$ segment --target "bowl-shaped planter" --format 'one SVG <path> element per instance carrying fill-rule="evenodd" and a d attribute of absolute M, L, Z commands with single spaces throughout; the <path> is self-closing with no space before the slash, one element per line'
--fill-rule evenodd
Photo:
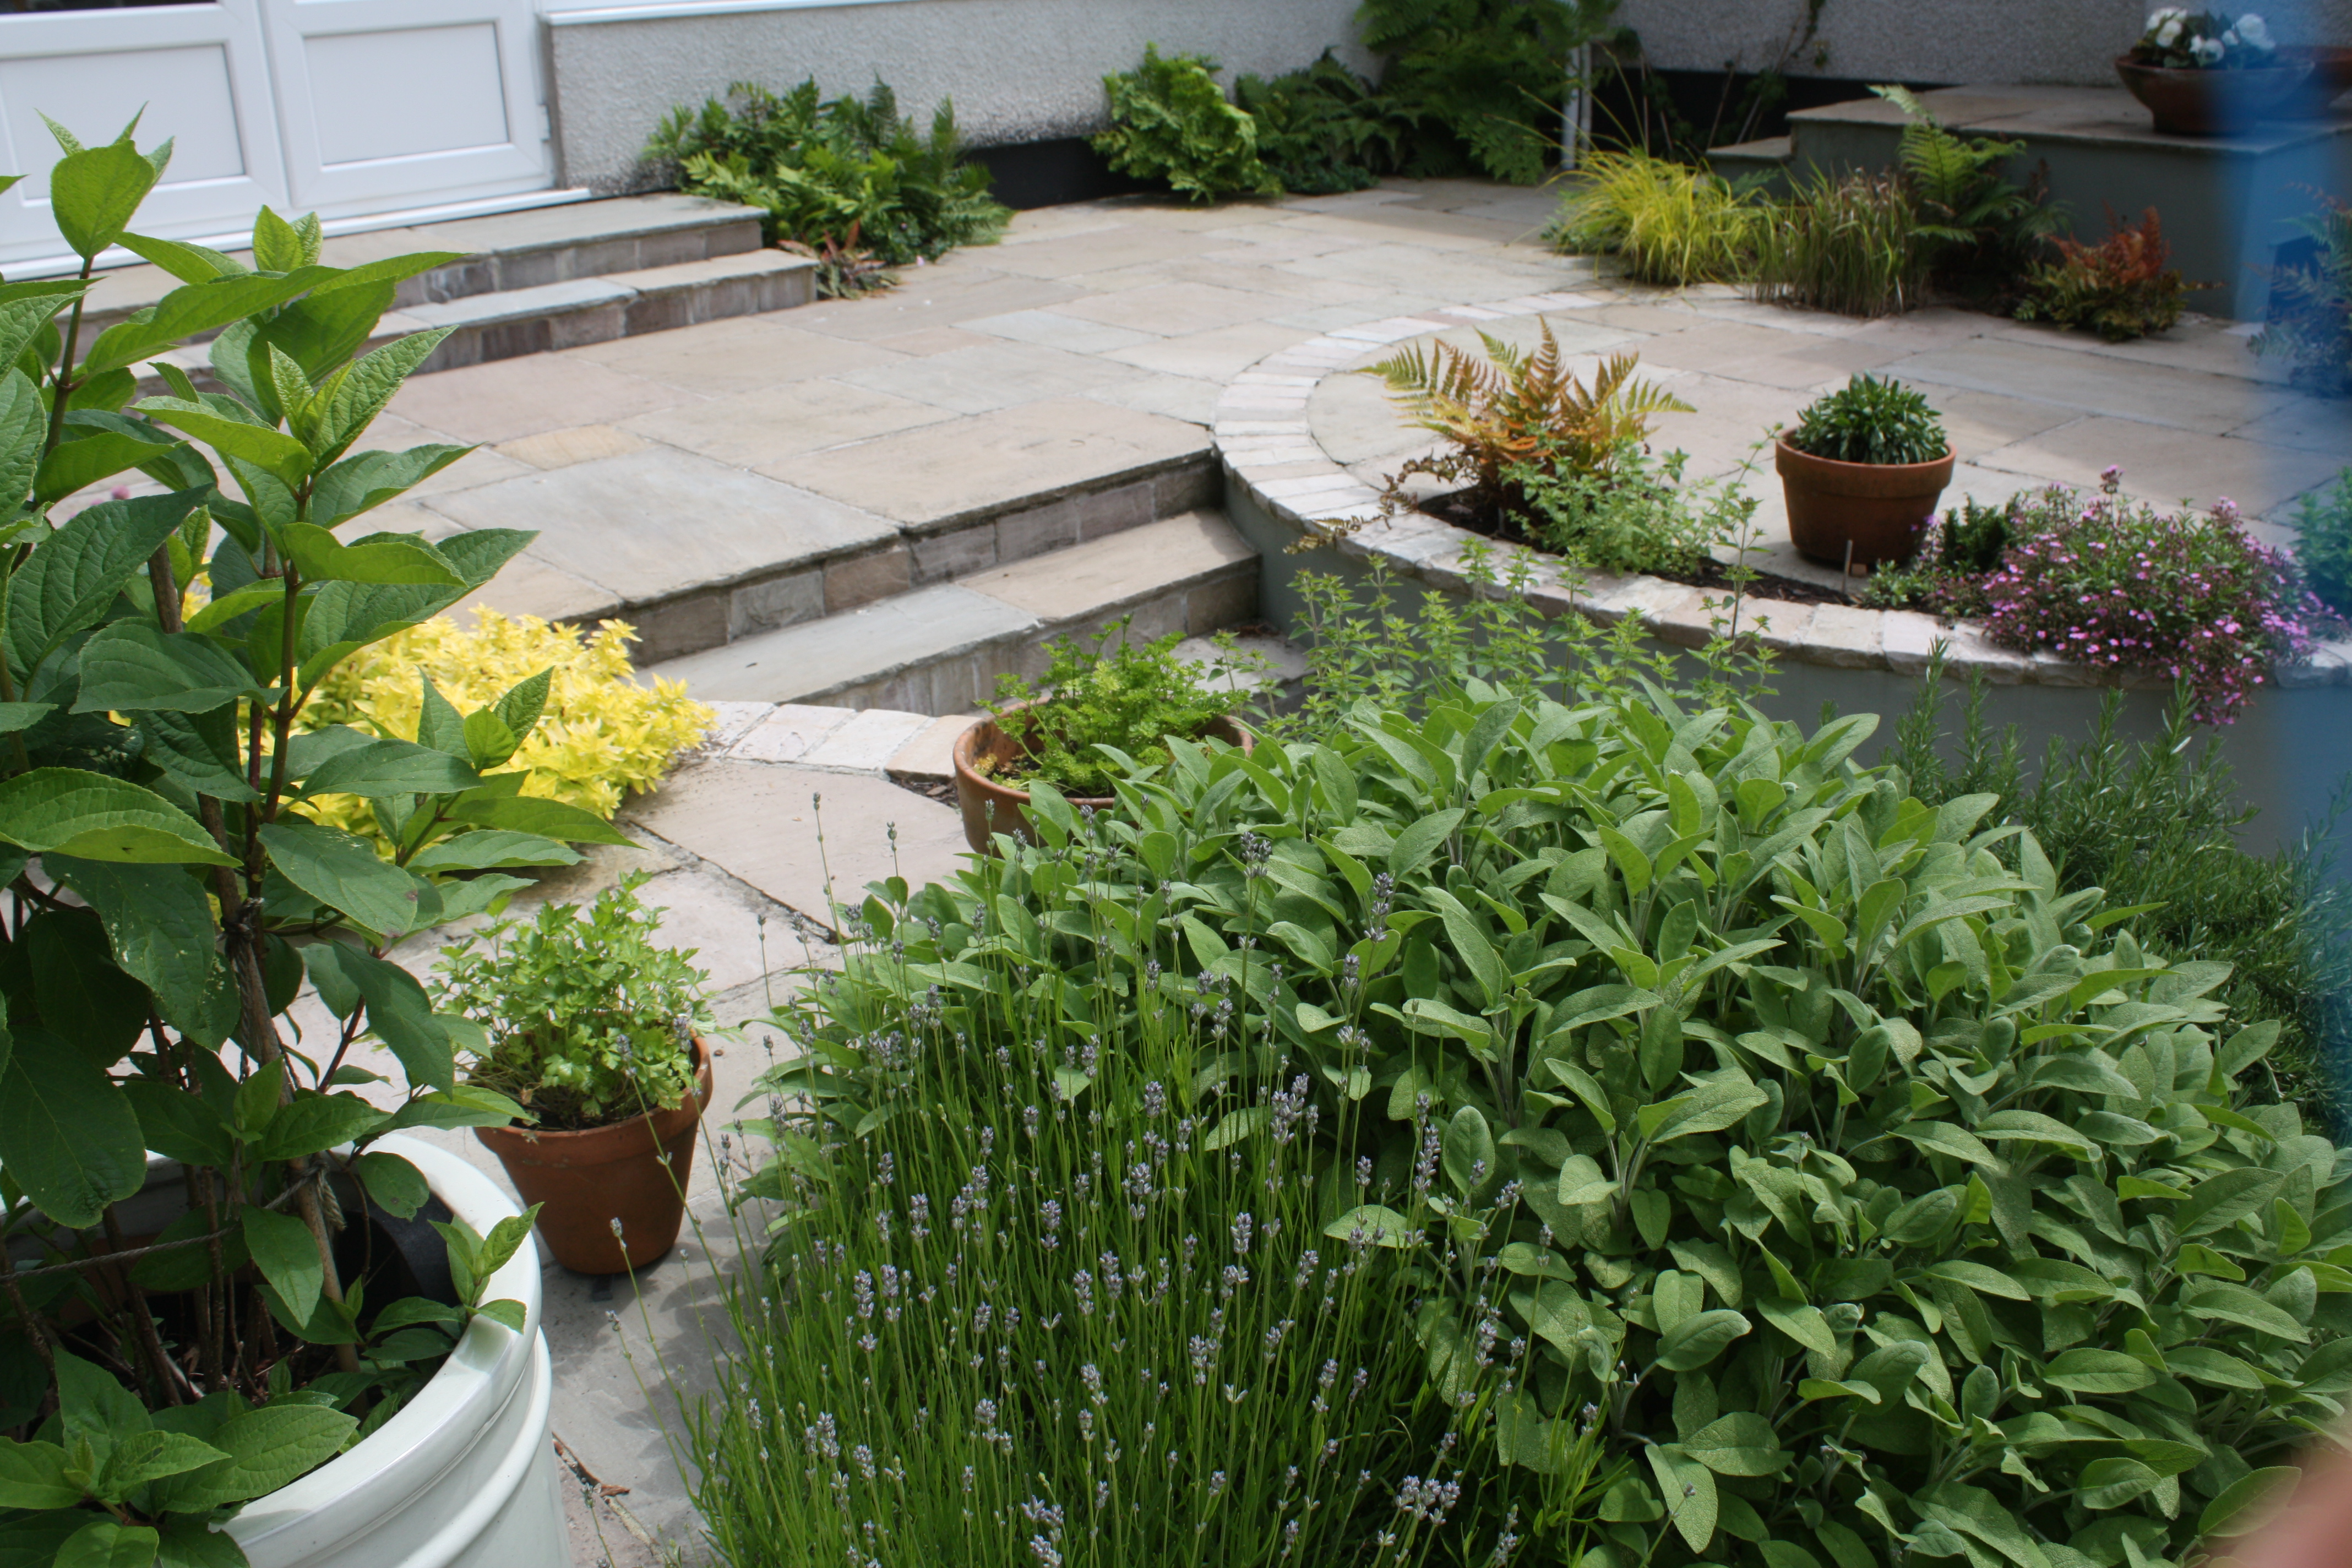
<path fill-rule="evenodd" d="M 485 1300 L 517 1300 L 527 1309 L 525 1330 L 520 1335 L 488 1318 L 475 1318 L 437 1373 L 382 1426 L 346 1452 L 293 1483 L 246 1504 L 225 1528 L 257 1568 L 571 1568 L 572 1562 L 550 1432 L 552 1369 L 541 1326 L 541 1264 L 536 1247 L 527 1241 L 488 1282 Z M 455 1216 L 484 1235 L 518 1208 L 482 1172 L 444 1150 L 393 1134 L 371 1146 L 408 1159 Z"/>
<path fill-rule="evenodd" d="M 992 853 L 992 836 L 1007 832 L 1033 844 L 1036 840 L 1026 813 L 1030 793 L 997 783 L 992 775 L 1022 760 L 1023 751 L 992 719 L 982 719 L 957 738 L 951 750 L 957 795 L 969 845 L 978 854 Z M 1223 740 L 1248 752 L 1255 744 L 1250 731 L 1227 716 L 1213 720 L 1197 738 Z M 1070 797 L 1072 806 L 1106 811 L 1117 805 L 1114 797 Z M 978 765 L 985 761 L 992 764 L 984 773 Z"/>
<path fill-rule="evenodd" d="M 2327 46 L 2281 46 L 2277 52 L 2282 63 L 2306 65 L 2310 74 L 2285 99 L 2284 114 L 2296 119 L 2323 118 L 2335 100 L 2352 89 L 2352 47 Z"/>
<path fill-rule="evenodd" d="M 496 1154 L 525 1203 L 541 1205 L 536 1226 L 551 1255 L 567 1268 L 597 1276 L 646 1268 L 671 1250 L 681 1226 L 699 1120 L 713 1095 L 711 1060 L 707 1045 L 695 1038 L 696 1089 L 677 1106 L 600 1127 L 568 1131 L 516 1126 L 476 1128 L 476 1136 Z"/>
<path fill-rule="evenodd" d="M 2126 55 L 2116 58 L 2115 67 L 2126 89 L 2151 111 L 2155 130 L 2167 134 L 2209 136 L 2245 131 L 2264 121 L 2281 119 L 2300 111 L 2294 106 L 2314 67 L 2310 60 L 2299 59 L 2272 67 L 2240 68 L 2181 68 L 2141 64 Z"/>
<path fill-rule="evenodd" d="M 1822 458 L 1790 446 L 1786 430 L 1776 443 L 1776 467 L 1782 480 L 1790 537 L 1801 554 L 1839 567 L 1906 562 L 1915 552 L 1953 471 L 1956 455 L 1948 446 L 1943 458 L 1922 464 L 1864 464 Z"/>

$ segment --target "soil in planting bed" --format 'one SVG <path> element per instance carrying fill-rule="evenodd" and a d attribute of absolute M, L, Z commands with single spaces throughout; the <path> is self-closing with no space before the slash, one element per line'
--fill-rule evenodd
<path fill-rule="evenodd" d="M 1498 508 L 1473 506 L 1465 490 L 1430 497 L 1420 503 L 1418 510 L 1433 519 L 1481 535 L 1544 551 L 1546 547 L 1529 537 L 1515 520 Z M 1754 575 L 1747 589 L 1748 598 L 1807 605 L 1850 605 L 1852 595 L 1819 584 L 1750 568 Z M 1650 568 L 1648 574 L 1716 593 L 1728 594 L 1733 588 L 1727 564 L 1710 558 L 1692 571 Z"/>

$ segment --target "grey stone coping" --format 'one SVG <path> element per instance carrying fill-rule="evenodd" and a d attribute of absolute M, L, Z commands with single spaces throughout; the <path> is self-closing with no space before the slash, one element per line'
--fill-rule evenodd
<path fill-rule="evenodd" d="M 1486 551 L 1501 572 L 1517 556 L 1528 570 L 1530 601 L 1550 615 L 1577 612 L 1604 626 L 1638 614 L 1659 639 L 1680 647 L 1704 647 L 1715 629 L 1706 590 L 1647 575 L 1574 574 L 1558 556 L 1478 535 L 1417 512 L 1381 522 L 1378 493 L 1323 450 L 1308 422 L 1308 402 L 1324 377 L 1344 372 L 1376 349 L 1443 331 L 1501 320 L 1594 308 L 1612 301 L 1598 294 L 1555 290 L 1492 303 L 1452 306 L 1336 329 L 1260 360 L 1228 384 L 1215 412 L 1212 435 L 1229 479 L 1270 517 L 1307 533 L 1320 521 L 1362 522 L 1334 547 L 1350 557 L 1384 563 L 1399 574 L 1456 592 L 1469 591 L 1464 555 L 1474 546 Z M 1813 665 L 1917 674 L 1925 669 L 1937 643 L 1945 645 L 1947 672 L 1960 678 L 1979 669 L 1993 683 L 2067 687 L 2163 686 L 2161 679 L 2097 670 L 2043 652 L 2024 654 L 1994 646 L 1974 622 L 1946 623 L 1927 614 L 1839 605 L 1812 605 L 1751 596 L 1741 606 L 1741 628 L 1785 658 Z M 2281 686 L 2352 685 L 2352 641 L 2315 644 L 2309 662 L 2272 671 L 2270 680 Z"/>

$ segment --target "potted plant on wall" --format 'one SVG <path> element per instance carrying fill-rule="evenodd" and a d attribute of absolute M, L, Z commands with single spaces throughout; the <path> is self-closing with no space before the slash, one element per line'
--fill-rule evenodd
<path fill-rule="evenodd" d="M 1135 768 L 1170 761 L 1170 741 L 1217 740 L 1249 751 L 1254 739 L 1231 715 L 1245 695 L 1237 679 L 1253 668 L 1230 656 L 1203 668 L 1176 658 L 1177 633 L 1139 647 L 1126 640 L 1129 621 L 1111 623 L 1090 645 L 1065 637 L 1048 646 L 1048 668 L 1037 682 L 1009 674 L 1000 677 L 998 700 L 984 705 L 991 715 L 959 736 L 952 749 L 956 792 L 970 846 L 987 854 L 995 833 L 1034 838 L 1027 814 L 1035 795 L 1057 803 L 1040 809 L 1107 809 L 1115 805 L 1115 784 Z"/>
<path fill-rule="evenodd" d="M 2263 120 L 2284 118 L 2298 110 L 2299 91 L 2320 57 L 2306 53 L 2286 54 L 2275 45 L 2262 16 L 2164 7 L 2149 15 L 2145 31 L 2131 49 L 2114 62 L 2126 89 L 2150 110 L 2157 132 L 2180 135 L 2213 135 L 2242 131 Z"/>
<path fill-rule="evenodd" d="M 1848 569 L 1910 559 L 1951 475 L 1956 458 L 1939 420 L 1922 395 L 1894 381 L 1858 374 L 1846 386 L 1817 399 L 1776 442 L 1776 466 L 1782 479 L 1790 536 L 1798 550 L 1810 558 Z"/>
<path fill-rule="evenodd" d="M 680 1228 L 698 1121 L 712 1095 L 711 1056 L 698 1031 L 710 1025 L 700 971 L 681 952 L 655 942 L 660 913 L 637 899 L 646 875 L 636 872 L 586 907 L 551 901 L 528 922 L 502 920 L 446 947 L 437 968 L 437 998 L 475 1030 L 467 1083 L 511 1099 L 527 1113 L 522 1124 L 476 1127 L 477 1136 L 496 1153 L 524 1201 L 539 1207 L 539 1231 L 555 1259 L 580 1273 L 610 1274 L 648 1267 L 671 1249 Z"/>
<path fill-rule="evenodd" d="M 465 455 L 464 447 L 358 450 L 368 426 L 446 334 L 429 331 L 364 351 L 400 279 L 458 258 L 440 252 L 327 267 L 319 222 L 260 213 L 246 259 L 128 231 L 171 151 L 137 149 L 130 132 L 92 148 L 63 133 L 49 200 L 82 275 L 0 288 L 0 875 L 10 893 L 0 944 L 0 1559 L 144 1568 L 152 1562 L 314 1568 L 435 1551 L 462 1563 L 494 1539 L 502 1568 L 551 1568 L 569 1561 L 545 1429 L 549 1376 L 528 1220 L 465 1163 L 397 1132 L 510 1120 L 513 1102 L 457 1080 L 450 1027 L 385 947 L 440 921 L 496 909 L 522 881 L 498 868 L 577 860 L 565 840 L 614 836 L 585 811 L 520 797 L 502 766 L 538 721 L 544 674 L 475 713 L 436 712 L 421 743 L 298 724 L 318 684 L 345 658 L 475 592 L 532 536 L 496 530 L 440 538 L 367 531 L 363 516 Z M 121 244 L 180 281 L 153 306 L 92 335 L 81 306 L 95 258 Z M 320 795 L 368 798 L 393 847 L 390 857 L 305 815 Z M 162 492 L 69 509 L 67 499 L 136 470 Z M 331 1017 L 305 1038 L 280 1020 L 307 982 Z M 211 333 L 206 389 L 163 354 Z M 389 1051 L 404 1083 L 389 1084 L 350 1057 L 368 1038 Z"/>

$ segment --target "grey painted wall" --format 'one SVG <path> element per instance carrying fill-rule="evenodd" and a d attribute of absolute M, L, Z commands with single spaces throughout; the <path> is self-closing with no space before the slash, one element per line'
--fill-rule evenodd
<path fill-rule="evenodd" d="M 1816 45 L 1786 60 L 1789 73 L 1864 79 L 1965 83 L 2115 85 L 2112 58 L 2128 48 L 2158 0 L 1822 0 Z M 1618 17 L 1639 32 L 1651 63 L 1664 68 L 1756 70 L 1780 59 L 1801 32 L 1807 0 L 1622 0 Z M 2345 0 L 2227 0 L 2222 9 L 2259 11 L 2282 42 L 2352 44 L 2352 4 Z"/>
<path fill-rule="evenodd" d="M 1100 130 L 1104 121 L 1103 75 L 1133 68 L 1150 41 L 1167 52 L 1205 52 L 1233 72 L 1276 73 L 1308 64 L 1328 47 L 1342 44 L 1360 70 L 1373 63 L 1352 45 L 1353 0 L 895 0 L 886 3 L 548 26 L 550 94 L 562 184 L 618 192 L 643 184 L 636 156 L 653 125 L 676 104 L 697 104 L 740 79 L 784 88 L 814 74 L 827 92 L 865 89 L 878 72 L 919 121 L 941 98 L 951 97 L 967 142 L 982 145 L 1062 137 Z"/>

